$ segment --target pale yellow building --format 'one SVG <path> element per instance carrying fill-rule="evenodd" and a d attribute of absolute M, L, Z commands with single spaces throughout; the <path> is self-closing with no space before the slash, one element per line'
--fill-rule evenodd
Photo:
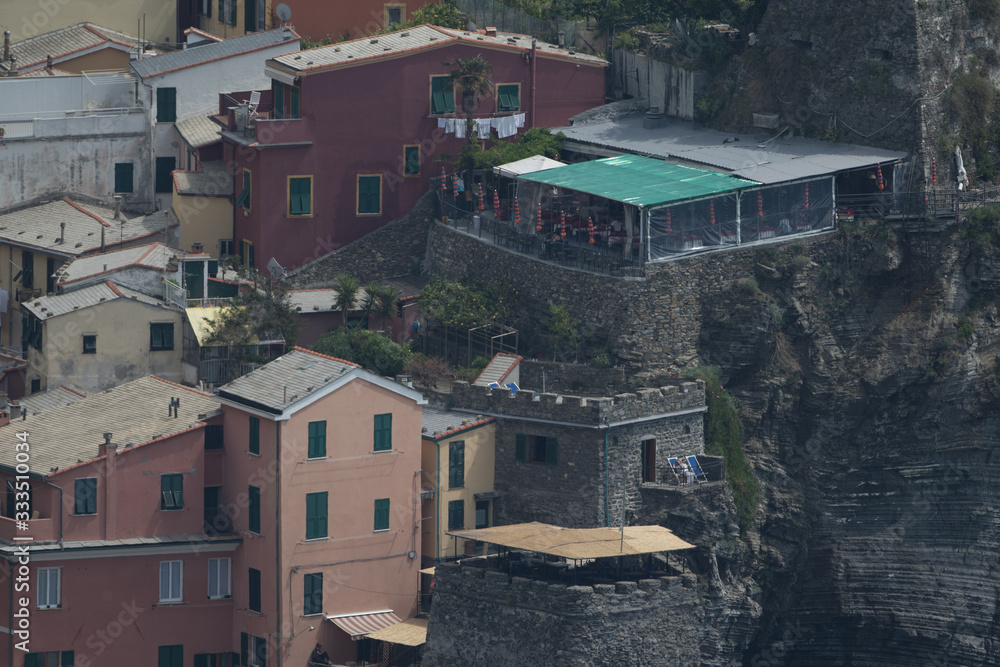
<path fill-rule="evenodd" d="M 158 299 L 107 281 L 67 293 L 40 297 L 22 304 L 28 359 L 27 381 L 29 394 L 64 384 L 71 384 L 87 390 L 101 391 L 149 374 L 178 383 L 182 380 L 182 339 L 183 311 Z"/>
<path fill-rule="evenodd" d="M 143 33 L 145 40 L 157 44 L 176 45 L 177 35 L 177 2 L 161 0 L 123 0 L 112 2 L 105 0 L 82 0 L 41 2 L 37 0 L 3 0 L 0 16 L 0 28 L 11 31 L 13 40 L 17 41 L 83 22 L 90 22 L 133 35 Z"/>
<path fill-rule="evenodd" d="M 422 495 L 423 501 L 422 520 L 422 554 L 425 564 L 469 554 L 465 542 L 446 535 L 449 530 L 484 528 L 492 525 L 494 492 L 494 462 L 495 420 L 491 417 L 479 418 L 424 406 L 422 423 Z"/>
<path fill-rule="evenodd" d="M 201 244 L 201 251 L 218 260 L 221 255 L 235 255 L 232 239 L 234 207 L 230 198 L 233 188 L 232 179 L 221 162 L 202 162 L 200 171 L 175 171 L 173 175 L 173 194 L 172 209 L 180 225 L 180 236 L 182 248 L 191 248 L 196 244 Z"/>
<path fill-rule="evenodd" d="M 198 8 L 198 29 L 213 34 L 224 39 L 267 30 L 278 26 L 272 11 L 272 0 L 197 0 Z"/>

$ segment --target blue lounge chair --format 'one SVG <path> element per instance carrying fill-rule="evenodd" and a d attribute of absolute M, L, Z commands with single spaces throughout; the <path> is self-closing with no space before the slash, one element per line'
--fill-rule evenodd
<path fill-rule="evenodd" d="M 699 464 L 696 455 L 689 455 L 687 458 L 688 463 L 694 473 L 696 481 L 701 482 L 708 482 L 707 475 L 703 471 Z"/>
<path fill-rule="evenodd" d="M 683 485 L 685 482 L 682 478 L 680 473 L 677 472 L 678 461 L 677 457 L 671 457 L 667 459 L 671 474 L 675 475 L 676 481 L 677 479 L 679 485 Z"/>
<path fill-rule="evenodd" d="M 505 387 L 510 390 L 512 395 L 515 395 L 519 390 L 519 388 L 517 384 L 513 382 L 505 384 Z"/>

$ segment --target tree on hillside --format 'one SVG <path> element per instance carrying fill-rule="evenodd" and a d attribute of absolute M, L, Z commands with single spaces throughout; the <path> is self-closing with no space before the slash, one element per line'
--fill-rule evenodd
<path fill-rule="evenodd" d="M 359 281 L 349 274 L 341 274 L 335 277 L 333 287 L 337 294 L 334 303 L 335 308 L 341 311 L 343 319 L 343 326 L 347 328 L 349 312 L 355 309 L 355 305 L 359 295 L 361 288 Z"/>
<path fill-rule="evenodd" d="M 466 115 L 466 147 L 472 147 L 477 142 L 477 136 L 473 119 L 473 112 L 479 100 L 493 93 L 495 86 L 490 77 L 492 70 L 492 65 L 479 54 L 470 59 L 457 58 L 454 62 L 444 62 L 445 66 L 455 68 L 450 72 L 449 85 L 454 94 L 462 93 L 462 107 Z M 467 192 L 471 192 L 472 176 L 472 164 L 467 162 L 463 165 L 464 176 Z"/>

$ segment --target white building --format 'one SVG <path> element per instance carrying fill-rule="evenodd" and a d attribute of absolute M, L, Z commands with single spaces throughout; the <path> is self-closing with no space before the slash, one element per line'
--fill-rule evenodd
<path fill-rule="evenodd" d="M 300 50 L 298 34 L 287 28 L 246 35 L 132 62 L 132 69 L 141 78 L 140 101 L 147 110 L 152 133 L 151 141 L 155 158 L 155 194 L 159 209 L 169 208 L 172 202 L 171 172 L 183 164 L 187 156 L 183 142 L 176 129 L 176 123 L 195 116 L 218 112 L 220 94 L 238 91 L 270 89 L 270 80 L 264 74 L 264 62 L 268 59 Z"/>
<path fill-rule="evenodd" d="M 121 193 L 125 207 L 134 210 L 151 210 L 153 203 L 153 176 L 149 133 L 145 111 L 135 100 L 137 78 L 129 73 L 88 72 L 81 75 L 52 76 L 44 71 L 19 77 L 0 77 L 0 172 L 0 210 L 63 192 L 71 192 L 111 202 L 112 195 Z"/>

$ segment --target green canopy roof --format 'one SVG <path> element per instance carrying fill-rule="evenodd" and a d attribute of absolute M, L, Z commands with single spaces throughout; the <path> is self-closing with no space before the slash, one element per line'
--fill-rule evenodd
<path fill-rule="evenodd" d="M 755 182 L 713 172 L 686 167 L 655 159 L 631 155 L 613 157 L 567 165 L 520 176 L 522 180 L 553 185 L 641 207 L 706 197 L 716 194 L 757 186 Z"/>

